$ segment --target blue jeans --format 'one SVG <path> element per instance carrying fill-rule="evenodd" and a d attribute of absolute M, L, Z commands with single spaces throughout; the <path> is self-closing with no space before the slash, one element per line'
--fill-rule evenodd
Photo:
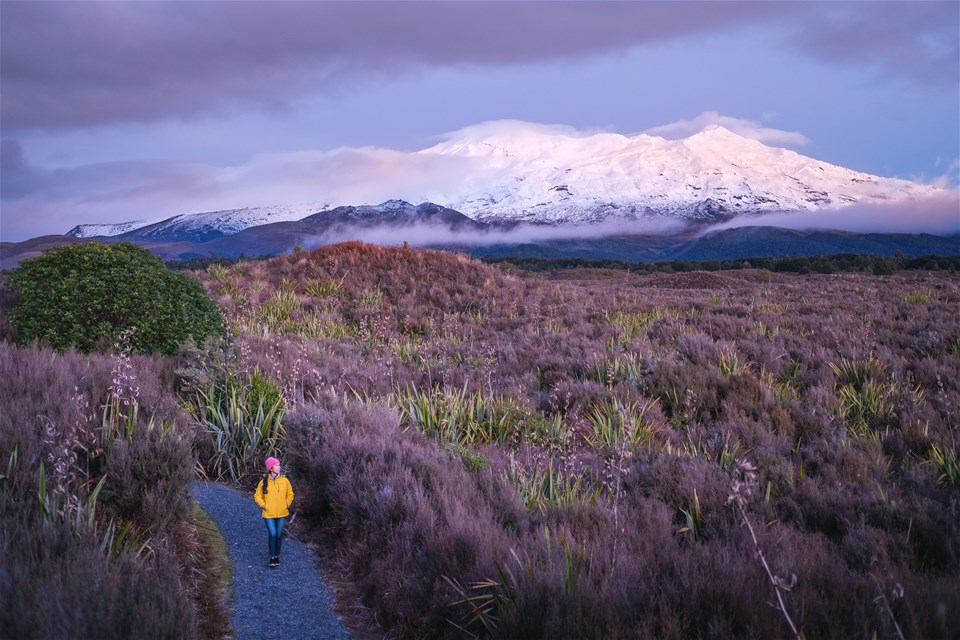
<path fill-rule="evenodd" d="M 268 534 L 268 547 L 270 558 L 280 556 L 281 539 L 285 518 L 263 518 L 267 528 Z"/>

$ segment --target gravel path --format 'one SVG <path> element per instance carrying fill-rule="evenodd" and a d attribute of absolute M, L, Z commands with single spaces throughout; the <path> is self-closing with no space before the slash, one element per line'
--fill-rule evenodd
<path fill-rule="evenodd" d="M 228 487 L 216 484 L 195 483 L 193 489 L 195 498 L 217 525 L 226 541 L 233 568 L 233 590 L 231 595 L 232 623 L 236 640 L 321 639 L 349 639 L 346 630 L 333 610 L 333 598 L 319 571 L 315 554 L 306 546 L 284 534 L 280 568 L 268 568 L 267 534 L 259 508 L 250 496 Z"/>

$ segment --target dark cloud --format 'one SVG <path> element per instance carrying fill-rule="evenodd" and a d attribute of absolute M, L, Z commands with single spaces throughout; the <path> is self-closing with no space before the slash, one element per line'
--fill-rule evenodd
<path fill-rule="evenodd" d="M 850 63 L 875 69 L 878 73 L 892 73 L 907 78 L 912 84 L 956 86 L 960 78 L 960 2 L 947 2 L 817 3 L 820 10 L 811 13 L 798 23 L 787 39 L 790 44 L 829 63 Z"/>
<path fill-rule="evenodd" d="M 209 115 L 242 103 L 277 109 L 307 90 L 334 90 L 336 83 L 359 72 L 382 73 L 428 65 L 524 63 L 586 55 L 634 45 L 763 22 L 802 25 L 790 35 L 793 44 L 818 55 L 881 66 L 923 80 L 950 78 L 956 83 L 957 3 L 854 3 L 821 19 L 824 3 L 693 2 L 689 3 L 575 2 L 41 2 L 4 1 L 2 24 L 2 112 L 4 129 L 53 129 L 119 122 L 139 122 Z"/>

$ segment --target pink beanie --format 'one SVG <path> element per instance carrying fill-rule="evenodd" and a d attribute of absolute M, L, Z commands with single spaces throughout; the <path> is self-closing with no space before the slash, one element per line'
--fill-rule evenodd
<path fill-rule="evenodd" d="M 266 471 L 269 472 L 276 464 L 281 463 L 279 459 L 275 457 L 268 457 L 265 463 L 266 467 Z"/>

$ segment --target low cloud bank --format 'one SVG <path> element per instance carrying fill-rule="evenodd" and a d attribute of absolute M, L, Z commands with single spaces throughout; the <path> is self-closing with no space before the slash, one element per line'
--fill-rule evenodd
<path fill-rule="evenodd" d="M 521 224 L 513 228 L 470 231 L 456 230 L 440 223 L 419 223 L 403 227 L 385 226 L 369 228 L 349 227 L 335 227 L 323 234 L 304 238 L 300 245 L 308 248 L 350 240 L 356 240 L 385 245 L 401 245 L 406 241 L 412 246 L 458 245 L 475 247 L 502 244 L 518 244 L 562 241 L 591 240 L 617 236 L 668 236 L 686 229 L 686 224 L 676 219 L 656 218 L 651 220 L 604 222 L 594 224 L 553 226 L 549 225 Z"/>
<path fill-rule="evenodd" d="M 834 230 L 865 233 L 925 233 L 943 235 L 960 233 L 960 190 L 952 189 L 921 200 L 905 201 L 887 205 L 869 204 L 855 204 L 843 208 L 808 212 L 773 213 L 754 216 L 741 216 L 729 221 L 711 226 L 707 231 L 753 226 L 779 227 L 800 230 Z"/>

